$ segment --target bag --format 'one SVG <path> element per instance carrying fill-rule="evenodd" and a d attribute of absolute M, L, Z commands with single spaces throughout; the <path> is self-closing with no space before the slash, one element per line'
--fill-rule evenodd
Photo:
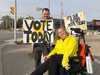
<path fill-rule="evenodd" d="M 87 57 L 86 55 L 86 61 L 87 73 L 92 74 L 93 72 L 93 65 L 92 60 L 90 55 L 89 53 Z"/>
<path fill-rule="evenodd" d="M 79 70 L 80 72 L 82 68 L 82 63 L 78 63 L 76 64 L 75 64 L 73 69 L 76 74 Z"/>

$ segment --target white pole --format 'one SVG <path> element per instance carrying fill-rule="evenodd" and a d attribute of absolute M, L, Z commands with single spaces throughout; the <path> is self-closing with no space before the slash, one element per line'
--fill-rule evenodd
<path fill-rule="evenodd" d="M 50 0 L 48 0 L 48 8 L 50 11 Z"/>
<path fill-rule="evenodd" d="M 12 32 L 13 30 L 13 18 L 12 20 Z"/>
<path fill-rule="evenodd" d="M 16 0 L 14 0 L 14 30 L 15 28 L 14 37 L 14 42 L 17 42 L 17 38 L 16 27 L 17 27 L 16 23 L 17 17 L 17 9 L 16 4 Z"/>
<path fill-rule="evenodd" d="M 62 27 L 62 0 L 61 3 L 61 18 L 60 27 Z"/>

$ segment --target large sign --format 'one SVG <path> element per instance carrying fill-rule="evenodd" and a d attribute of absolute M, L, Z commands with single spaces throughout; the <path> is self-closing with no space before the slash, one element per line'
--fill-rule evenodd
<path fill-rule="evenodd" d="M 64 17 L 65 26 L 67 31 L 70 31 L 70 28 L 79 28 L 83 30 L 87 30 L 87 26 L 85 14 L 84 12 L 79 12 L 81 13 L 77 13 L 75 14 L 70 16 Z"/>
<path fill-rule="evenodd" d="M 94 20 L 94 26 L 100 26 L 100 21 L 98 20 Z"/>
<path fill-rule="evenodd" d="M 48 42 L 53 42 L 53 34 L 52 30 L 53 26 L 53 20 L 49 19 L 51 20 L 34 20 L 24 19 L 23 22 L 24 33 L 23 34 L 23 43 L 32 43 L 32 42 L 36 43 L 40 43 L 44 41 L 44 40 Z"/>

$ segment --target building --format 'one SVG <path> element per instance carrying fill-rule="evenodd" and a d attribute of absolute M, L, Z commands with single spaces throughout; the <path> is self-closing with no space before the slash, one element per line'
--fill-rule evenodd
<path fill-rule="evenodd" d="M 55 27 L 56 29 L 60 28 L 61 19 L 59 19 L 53 18 L 53 23 L 54 21 Z M 62 27 L 64 27 L 64 20 L 62 18 Z"/>
<path fill-rule="evenodd" d="M 88 30 L 99 30 L 100 28 L 100 20 L 94 20 L 90 22 L 87 22 L 87 26 Z"/>

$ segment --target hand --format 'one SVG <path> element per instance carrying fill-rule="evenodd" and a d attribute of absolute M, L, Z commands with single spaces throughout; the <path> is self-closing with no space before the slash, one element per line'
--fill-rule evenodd
<path fill-rule="evenodd" d="M 53 27 L 52 31 L 55 32 L 55 29 Z"/>
<path fill-rule="evenodd" d="M 25 31 L 23 27 L 22 30 L 23 33 Z"/>
<path fill-rule="evenodd" d="M 65 65 L 65 69 L 68 70 L 72 67 L 68 67 L 71 65 L 69 63 L 66 67 Z"/>
<path fill-rule="evenodd" d="M 43 60 L 47 60 L 51 57 L 47 56 L 42 57 L 45 59 Z"/>

